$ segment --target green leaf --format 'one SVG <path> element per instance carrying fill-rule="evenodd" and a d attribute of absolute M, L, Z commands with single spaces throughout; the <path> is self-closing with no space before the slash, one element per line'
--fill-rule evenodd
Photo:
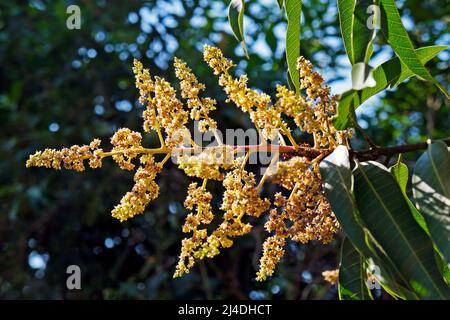
<path fill-rule="evenodd" d="M 448 284 L 450 284 L 450 267 L 447 263 L 447 265 L 444 265 L 444 269 L 443 274 L 445 279 Z"/>
<path fill-rule="evenodd" d="M 420 60 L 406 31 L 402 23 L 401 18 L 394 0 L 380 0 L 382 15 L 382 31 L 387 41 L 390 45 L 403 64 L 416 75 L 436 85 L 449 100 L 450 96 L 446 89 L 438 83 L 426 68 L 424 63 Z"/>
<path fill-rule="evenodd" d="M 354 17 L 353 13 L 355 9 L 356 4 L 356 0 L 338 0 L 338 9 L 341 33 L 344 44 L 344 46 L 351 64 L 353 65 L 354 63 L 353 40 L 352 42 L 353 29 Z"/>
<path fill-rule="evenodd" d="M 337 130 L 344 130 L 351 126 L 354 116 L 354 112 L 360 105 L 371 97 L 387 88 L 394 86 L 406 80 L 415 74 L 411 71 L 396 57 L 387 61 L 374 69 L 373 74 L 376 84 L 374 87 L 368 87 L 361 90 L 360 91 L 350 90 L 342 94 L 338 106 L 338 114 L 332 121 Z M 416 50 L 417 55 L 422 63 L 426 63 L 442 51 L 450 48 L 450 46 L 430 46 L 428 47 L 423 47 Z"/>
<path fill-rule="evenodd" d="M 420 157 L 416 163 L 412 180 L 413 188 L 413 196 L 417 207 L 422 213 L 428 226 L 431 237 L 443 255 L 448 264 L 450 261 L 450 155 L 446 144 L 441 141 L 430 143 L 426 152 Z"/>
<path fill-rule="evenodd" d="M 348 149 L 342 145 L 336 148 L 333 152 L 320 163 L 320 170 L 323 181 L 323 185 L 324 191 L 334 213 L 347 237 L 358 250 L 368 258 L 372 255 L 365 243 L 365 235 L 363 230 L 357 221 L 357 210 L 352 191 L 353 178 L 350 166 L 349 154 Z"/>
<path fill-rule="evenodd" d="M 355 7 L 353 14 L 353 28 L 352 32 L 353 56 L 353 65 L 357 63 L 362 62 L 368 63 L 368 62 L 373 51 L 372 44 L 372 40 L 375 34 L 375 28 L 371 29 L 368 28 L 368 20 L 370 15 L 367 12 L 368 7 L 373 4 L 373 0 L 349 0 L 356 2 Z"/>
<path fill-rule="evenodd" d="M 355 110 L 359 104 L 354 100 L 359 98 L 355 90 L 351 90 L 342 94 L 340 98 L 338 103 L 337 114 L 332 120 L 334 127 L 338 130 L 344 130 L 350 127 L 354 123 L 356 123 L 356 117 Z"/>
<path fill-rule="evenodd" d="M 450 290 L 444 281 L 434 255 L 433 245 L 425 232 L 416 222 L 410 213 L 409 207 L 398 184 L 387 168 L 376 162 L 360 163 L 355 170 L 355 197 L 362 218 L 371 234 L 389 258 L 393 262 L 408 285 L 422 298 L 435 299 L 448 299 L 450 295 Z"/>
<path fill-rule="evenodd" d="M 291 91 L 295 91 L 296 89 L 291 77 L 290 74 L 289 69 L 286 73 L 286 78 L 288 86 Z"/>
<path fill-rule="evenodd" d="M 409 171 L 407 166 L 401 160 L 401 155 L 400 153 L 397 163 L 389 169 L 392 174 L 399 185 L 405 198 L 407 202 L 411 212 L 416 221 L 425 231 L 429 236 L 429 231 L 424 218 L 414 205 L 410 200 L 406 193 L 406 188 L 408 180 L 409 175 Z"/>
<path fill-rule="evenodd" d="M 369 241 L 364 230 L 363 222 L 360 219 L 352 191 L 353 179 L 352 173 L 350 167 L 349 154 L 348 149 L 344 146 L 338 146 L 333 152 L 320 163 L 320 170 L 323 181 L 323 185 L 324 191 L 333 211 L 348 239 L 359 253 L 368 261 L 373 260 L 379 266 L 381 271 L 378 280 L 385 290 L 394 296 L 404 297 L 409 295 L 407 290 L 397 283 L 395 273 L 395 269 L 390 265 L 389 261 L 384 261 L 383 257 L 383 253 L 371 248 L 367 243 Z"/>
<path fill-rule="evenodd" d="M 364 259 L 348 239 L 344 239 L 341 251 L 341 262 L 339 270 L 339 279 L 338 288 L 339 298 L 342 300 L 367 300 L 371 299 L 366 283 L 366 274 L 365 261 Z"/>
<path fill-rule="evenodd" d="M 243 23 L 245 6 L 244 0 L 231 0 L 229 5 L 228 12 L 228 17 L 231 29 L 234 35 L 241 45 L 247 58 L 248 58 L 248 53 L 247 48 L 245 43 L 244 32 L 244 27 Z"/>
<path fill-rule="evenodd" d="M 368 23 L 370 16 L 367 9 L 373 4 L 373 0 L 338 0 L 338 6 L 340 27 L 345 49 L 348 57 L 352 66 L 352 88 L 355 90 L 360 90 L 366 87 L 373 87 L 375 84 L 372 74 L 372 69 L 368 64 L 373 51 L 372 41 L 376 32 L 375 28 L 369 29 Z"/>
<path fill-rule="evenodd" d="M 402 162 L 401 161 L 401 155 L 400 153 L 397 163 L 391 167 L 390 166 L 390 171 L 399 185 L 404 195 L 406 195 L 406 188 L 408 180 L 409 172 L 407 165 Z"/>
<path fill-rule="evenodd" d="M 289 73 L 296 92 L 298 93 L 300 89 L 299 74 L 297 67 L 297 61 L 300 55 L 300 26 L 301 18 L 302 0 L 285 0 L 285 6 L 287 18 L 286 43 L 286 56 L 288 68 Z"/>

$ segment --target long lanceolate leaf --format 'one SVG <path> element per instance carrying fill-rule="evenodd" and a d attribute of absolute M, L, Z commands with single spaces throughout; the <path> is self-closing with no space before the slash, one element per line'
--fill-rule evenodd
<path fill-rule="evenodd" d="M 302 0 L 285 0 L 284 4 L 286 12 L 288 25 L 287 24 L 286 37 L 286 56 L 288 68 L 288 77 L 290 77 L 289 81 L 293 84 L 295 91 L 298 93 L 300 89 L 299 75 L 297 69 L 297 61 L 300 55 L 300 28 L 301 18 Z"/>
<path fill-rule="evenodd" d="M 247 58 L 248 58 L 247 48 L 246 47 L 244 35 L 244 26 L 243 22 L 244 16 L 244 11 L 245 7 L 244 0 L 231 0 L 229 5 L 228 12 L 228 17 L 230 25 L 234 35 L 241 45 Z"/>
<path fill-rule="evenodd" d="M 373 260 L 380 268 L 380 273 L 377 279 L 386 291 L 388 291 L 391 295 L 403 298 L 416 298 L 405 286 L 395 267 L 384 257 L 384 253 L 379 250 L 375 245 L 368 245 L 369 240 L 364 229 L 364 223 L 360 220 L 358 209 L 356 205 L 352 189 L 353 181 L 353 176 L 350 167 L 349 152 L 345 146 L 339 146 L 334 150 L 332 154 L 325 158 L 320 165 L 320 170 L 323 181 L 323 186 L 325 194 L 330 203 L 333 211 L 347 237 L 347 242 L 351 242 L 353 246 L 366 261 Z M 345 298 L 349 298 L 346 294 Z"/>
<path fill-rule="evenodd" d="M 445 94 L 448 99 L 450 96 L 446 89 L 441 86 L 427 70 L 423 62 L 421 62 L 415 51 L 412 43 L 402 23 L 401 18 L 394 0 L 380 0 L 382 15 L 382 32 L 396 54 L 400 59 L 402 63 L 406 65 L 414 74 L 424 79 L 433 83 Z"/>
<path fill-rule="evenodd" d="M 373 4 L 373 0 L 338 0 L 338 6 L 340 27 L 345 49 L 352 65 L 353 65 L 359 62 L 368 62 L 371 53 L 370 46 L 374 33 L 374 29 L 369 29 L 367 23 L 368 19 L 367 8 Z"/>
<path fill-rule="evenodd" d="M 374 87 L 367 87 L 358 91 L 354 90 L 350 90 L 342 94 L 338 106 L 338 114 L 333 120 L 333 124 L 337 129 L 342 130 L 351 126 L 353 120 L 354 112 L 361 104 L 371 97 L 387 88 L 394 86 L 406 80 L 415 74 L 410 70 L 397 57 L 387 61 L 374 69 L 373 74 L 376 84 Z M 433 58 L 443 50 L 450 48 L 450 46 L 432 46 L 428 47 L 424 47 L 416 50 L 416 53 L 422 63 L 424 64 Z"/>
<path fill-rule="evenodd" d="M 338 8 L 341 32 L 347 54 L 352 66 L 352 79 L 353 89 L 359 90 L 365 87 L 375 85 L 372 74 L 372 68 L 368 67 L 368 62 L 372 53 L 372 42 L 375 32 L 375 28 L 368 23 L 369 18 L 368 9 L 373 4 L 373 0 L 338 0 Z"/>
<path fill-rule="evenodd" d="M 333 153 L 323 160 L 320 165 L 320 170 L 323 181 L 324 192 L 330 204 L 335 215 L 348 238 L 357 249 L 368 258 L 372 255 L 365 243 L 365 234 L 356 217 L 357 211 L 356 204 L 352 192 L 352 181 L 353 177 L 350 167 L 349 153 L 347 148 L 341 145 L 336 148 Z"/>
<path fill-rule="evenodd" d="M 353 33 L 354 15 L 353 15 L 355 8 L 356 4 L 356 0 L 337 0 L 338 7 L 340 26 L 342 37 L 347 55 L 352 65 L 355 63 L 352 37 Z"/>
<path fill-rule="evenodd" d="M 430 144 L 426 152 L 420 157 L 416 163 L 412 180 L 413 186 L 413 194 L 415 203 L 424 216 L 427 223 L 430 234 L 436 245 L 443 255 L 447 263 L 450 263 L 450 157 L 449 152 L 445 143 L 441 141 L 437 141 Z"/>
<path fill-rule="evenodd" d="M 339 298 L 342 300 L 366 300 L 371 299 L 366 282 L 366 266 L 365 260 L 361 254 L 359 253 L 348 239 L 344 239 L 341 252 L 341 262 L 339 270 L 339 281 L 338 286 Z"/>
<path fill-rule="evenodd" d="M 416 222 L 412 216 L 408 205 L 399 186 L 387 169 L 376 161 L 360 164 L 355 170 L 355 195 L 360 214 L 371 234 L 406 280 L 409 286 L 422 298 L 435 299 L 448 299 L 450 295 L 450 290 L 444 281 L 435 259 L 433 245 L 425 232 Z"/>

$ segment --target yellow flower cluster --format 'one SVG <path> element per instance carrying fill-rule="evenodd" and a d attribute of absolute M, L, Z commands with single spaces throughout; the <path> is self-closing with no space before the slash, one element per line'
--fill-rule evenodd
<path fill-rule="evenodd" d="M 271 177 L 272 182 L 280 185 L 289 190 L 293 189 L 297 183 L 301 182 L 304 178 L 304 173 L 307 172 L 310 165 L 310 161 L 309 158 L 296 156 L 286 161 L 279 161 L 277 164 L 277 171 Z"/>
<path fill-rule="evenodd" d="M 232 246 L 233 242 L 233 238 L 249 233 L 252 227 L 250 224 L 242 222 L 242 218 L 246 215 L 258 217 L 270 208 L 270 201 L 267 199 L 261 199 L 255 186 L 256 182 L 254 175 L 240 168 L 237 168 L 232 171 L 228 172 L 223 182 L 225 189 L 222 202 L 221 210 L 226 211 L 223 215 L 223 222 L 208 236 L 206 229 L 196 229 L 200 223 L 209 224 L 213 218 L 210 205 L 211 197 L 209 192 L 205 193 L 203 188 L 197 189 L 195 183 L 189 187 L 188 196 L 185 202 L 187 208 L 192 209 L 195 203 L 197 207 L 197 215 L 189 214 L 183 228 L 183 232 L 194 232 L 191 237 L 183 240 L 181 252 L 174 277 L 178 277 L 188 272 L 193 267 L 195 259 L 211 258 L 219 254 L 221 248 L 228 248 Z M 207 212 L 206 216 L 204 213 L 204 208 Z"/>
<path fill-rule="evenodd" d="M 246 171 L 240 168 L 237 168 L 227 174 L 226 178 L 224 179 L 223 184 L 226 190 L 223 195 L 223 201 L 220 209 L 225 211 L 224 218 L 226 220 L 234 220 L 240 222 L 242 218 L 245 214 L 256 217 L 258 217 L 264 212 L 268 210 L 270 206 L 270 201 L 267 199 L 261 199 L 259 196 L 259 192 L 255 186 L 256 182 L 254 174 Z"/>
<path fill-rule="evenodd" d="M 291 191 L 290 197 L 286 200 L 279 192 L 275 197 L 275 204 L 281 212 L 276 209 L 272 209 L 268 221 L 265 225 L 267 232 L 274 232 L 274 235 L 268 238 L 263 245 L 263 256 L 261 257 L 257 280 L 264 280 L 273 273 L 276 265 L 281 259 L 286 238 L 302 243 L 306 243 L 312 240 L 316 240 L 326 244 L 332 241 L 334 235 L 339 229 L 339 224 L 333 212 L 329 203 L 321 190 L 321 181 L 318 162 L 310 163 L 307 158 L 295 157 L 287 161 L 278 162 L 278 169 L 272 178 L 272 182 L 276 183 Z"/>
<path fill-rule="evenodd" d="M 303 58 L 298 59 L 298 67 L 302 89 L 306 92 L 306 96 L 296 93 L 281 85 L 277 86 L 276 102 L 272 103 L 270 96 L 249 87 L 246 74 L 235 79 L 229 72 L 234 63 L 225 58 L 219 49 L 206 45 L 204 49 L 204 59 L 218 77 L 218 81 L 231 101 L 243 111 L 248 113 L 263 140 L 259 146 L 229 146 L 220 141 L 217 130 L 217 124 L 209 114 L 216 109 L 216 99 L 199 96 L 206 89 L 204 84 L 200 83 L 186 63 L 179 59 L 174 60 L 175 74 L 180 81 L 181 97 L 186 100 L 186 108 L 178 98 L 176 90 L 165 80 L 159 77 L 152 77 L 139 61 L 135 60 L 133 69 L 140 103 L 146 107 L 143 113 L 143 132 L 156 132 L 161 145 L 156 148 L 145 148 L 142 144 L 142 134 L 122 127 L 111 138 L 112 149 L 107 152 L 100 148 L 100 140 L 95 139 L 89 145 L 75 146 L 59 150 L 49 149 L 31 154 L 26 167 L 37 166 L 58 169 L 64 168 L 81 171 L 85 169 L 85 160 L 93 168 L 101 167 L 103 158 L 112 157 L 123 170 L 135 170 L 134 161 L 140 160 L 140 167 L 135 171 L 133 189 L 125 194 L 118 205 L 112 211 L 112 216 L 123 221 L 142 213 L 150 202 L 158 197 L 159 187 L 154 180 L 168 158 L 177 159 L 179 168 L 188 176 L 204 180 L 200 187 L 195 181 L 189 185 L 184 206 L 190 211 L 181 230 L 191 235 L 182 241 L 181 252 L 174 276 L 180 276 L 189 272 L 197 259 L 211 258 L 219 254 L 221 249 L 231 247 L 235 238 L 249 233 L 252 228 L 246 217 L 257 218 L 269 211 L 265 229 L 271 234 L 264 243 L 257 280 L 264 280 L 273 274 L 276 266 L 284 255 L 284 248 L 288 240 L 304 243 L 313 240 L 329 243 L 340 226 L 321 190 L 320 161 L 338 145 L 346 141 L 351 132 L 336 131 L 331 121 L 336 109 L 336 98 L 330 95 L 330 90 L 319 73 L 313 71 L 311 63 Z M 279 152 L 291 152 L 292 157 L 288 160 L 279 161 L 275 170 L 267 170 L 258 184 L 254 174 L 246 170 L 246 165 L 251 153 L 260 149 L 271 150 L 268 141 L 278 136 L 282 137 Z M 295 152 L 312 148 L 297 145 L 285 118 L 291 118 L 298 128 L 314 136 L 314 156 L 299 157 Z M 212 131 L 219 145 L 206 147 L 197 145 L 191 140 L 187 125 L 189 120 L 200 121 L 199 128 L 201 132 Z M 208 180 L 220 181 L 225 189 L 220 209 L 223 213 L 220 218 L 216 217 L 211 203 L 213 196 L 206 188 Z M 280 193 L 275 194 L 272 209 L 270 200 L 259 196 L 260 189 L 267 180 L 290 191 L 290 197 L 285 197 Z M 159 163 L 154 159 L 161 154 L 166 156 Z M 246 151 L 246 156 L 238 157 L 238 151 Z M 219 220 L 214 229 L 210 226 L 215 220 Z M 284 136 L 288 138 L 290 145 L 285 144 Z"/>
<path fill-rule="evenodd" d="M 140 159 L 142 166 L 138 168 L 138 169 L 134 176 L 135 183 L 131 191 L 126 193 L 121 200 L 119 205 L 116 206 L 112 211 L 112 216 L 122 221 L 126 220 L 144 212 L 145 208 L 149 202 L 157 198 L 159 194 L 159 187 L 155 182 L 156 175 L 161 171 L 162 166 L 156 163 L 151 155 L 143 155 Z"/>
<path fill-rule="evenodd" d="M 184 224 L 182 230 L 184 233 L 188 233 L 192 232 L 192 236 L 183 240 L 181 251 L 174 275 L 175 278 L 188 272 L 194 265 L 194 256 L 198 247 L 200 247 L 207 236 L 207 230 L 198 228 L 201 224 L 206 225 L 210 224 L 214 217 L 211 206 L 212 194 L 209 192 L 205 191 L 205 188 L 207 180 L 204 180 L 204 184 L 200 187 L 197 187 L 197 183 L 190 183 L 188 190 L 188 195 L 184 203 L 185 207 L 192 211 L 187 217 Z M 195 206 L 197 213 L 191 213 L 193 212 Z"/>
<path fill-rule="evenodd" d="M 160 128 L 163 127 L 166 133 L 165 144 L 170 147 L 176 146 L 182 142 L 186 131 L 188 130 L 185 126 L 188 120 L 188 112 L 183 109 L 183 105 L 180 100 L 176 97 L 176 91 L 167 81 L 159 77 L 155 77 L 153 81 L 147 68 L 144 70 L 141 62 L 135 60 L 133 70 L 135 74 L 136 85 L 140 92 L 140 103 L 147 106 L 146 110 L 143 113 L 144 122 L 143 129 L 148 132 L 152 129 L 160 133 Z"/>
<path fill-rule="evenodd" d="M 243 111 L 249 113 L 252 121 L 258 129 L 261 129 L 264 139 L 273 139 L 280 128 L 284 125 L 279 112 L 271 107 L 271 100 L 270 96 L 264 93 L 248 88 L 247 84 L 248 80 L 247 75 L 242 75 L 237 79 L 232 77 L 229 73 L 229 69 L 235 65 L 232 62 L 224 57 L 219 48 L 204 45 L 204 59 L 213 70 L 215 75 L 219 75 L 219 85 L 223 86 L 228 98 L 227 102 L 231 101 L 237 105 Z"/>
<path fill-rule="evenodd" d="M 274 234 L 266 239 L 263 245 L 263 254 L 260 260 L 260 267 L 257 273 L 257 281 L 264 281 L 268 276 L 272 276 L 276 266 L 284 255 L 284 247 L 286 243 L 286 239 L 288 236 L 288 229 L 284 221 L 286 217 L 285 211 L 279 214 L 277 208 L 273 208 L 270 212 L 268 221 L 266 222 L 265 227 L 268 232 L 273 232 Z M 285 206 L 286 200 L 281 193 L 276 193 L 274 202 L 275 206 L 279 208 Z"/>
<path fill-rule="evenodd" d="M 121 169 L 128 170 L 133 170 L 136 166 L 131 162 L 140 152 L 142 147 L 141 144 L 142 137 L 140 133 L 132 131 L 127 128 L 121 128 L 112 136 L 110 142 L 114 146 L 112 150 L 113 153 L 112 158 L 114 159 Z"/>
<path fill-rule="evenodd" d="M 180 80 L 181 94 L 183 98 L 187 99 L 187 107 L 191 110 L 190 115 L 191 119 L 194 120 L 199 121 L 199 132 L 205 132 L 211 129 L 217 129 L 217 122 L 209 117 L 210 111 L 216 110 L 216 100 L 207 97 L 203 98 L 199 97 L 199 93 L 205 89 L 205 84 L 199 83 L 196 77 L 186 63 L 180 59 L 176 58 L 174 64 L 176 77 Z"/>
<path fill-rule="evenodd" d="M 84 161 L 89 159 L 89 166 L 92 168 L 97 168 L 101 167 L 102 154 L 103 150 L 99 148 L 101 141 L 98 139 L 94 139 L 89 145 L 77 146 L 79 145 L 74 145 L 69 148 L 64 148 L 60 150 L 52 149 L 46 149 L 42 151 L 39 151 L 29 157 L 26 163 L 26 167 L 41 167 L 52 168 L 60 171 L 62 164 L 65 169 L 69 169 L 79 171 L 84 171 L 85 169 Z"/>
<path fill-rule="evenodd" d="M 238 167 L 241 163 L 243 159 L 242 157 L 236 157 L 234 153 L 234 147 L 223 145 L 215 148 L 207 148 L 198 154 L 191 155 L 189 154 L 178 154 L 177 160 L 180 168 L 189 176 L 204 179 L 223 180 L 223 174 L 220 169 L 229 170 Z"/>
<path fill-rule="evenodd" d="M 190 183 L 188 190 L 188 195 L 184 203 L 184 206 L 192 211 L 194 209 L 194 205 L 198 209 L 195 215 L 191 213 L 187 216 L 186 221 L 183 227 L 182 231 L 186 233 L 197 229 L 198 225 L 203 224 L 208 224 L 212 221 L 214 217 L 212 212 L 212 208 L 210 203 L 212 199 L 212 193 L 205 191 L 204 186 L 200 187 L 197 187 L 197 183 Z"/>

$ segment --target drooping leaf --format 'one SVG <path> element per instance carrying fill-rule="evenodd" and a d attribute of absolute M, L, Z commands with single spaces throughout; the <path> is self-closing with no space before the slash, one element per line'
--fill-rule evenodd
<path fill-rule="evenodd" d="M 350 166 L 349 154 L 348 149 L 342 145 L 336 148 L 333 152 L 320 163 L 320 170 L 323 181 L 324 191 L 334 213 L 348 238 L 358 250 L 368 257 L 372 255 L 371 254 L 365 243 L 365 237 L 364 232 L 361 226 L 357 221 L 357 210 L 355 201 L 353 197 L 352 190 L 353 178 Z"/>
<path fill-rule="evenodd" d="M 300 55 L 300 28 L 301 18 L 302 0 L 285 0 L 284 4 L 286 11 L 287 18 L 286 43 L 286 56 L 289 74 L 293 85 L 294 85 L 296 92 L 299 92 L 300 88 L 299 78 L 299 74 L 297 70 L 297 61 Z"/>
<path fill-rule="evenodd" d="M 376 31 L 376 29 L 368 23 L 370 17 L 367 9 L 373 4 L 373 0 L 338 0 L 338 6 L 340 27 L 345 49 L 352 66 L 352 88 L 355 90 L 360 90 L 366 87 L 373 87 L 375 84 L 372 74 L 372 69 L 368 64 L 371 55 L 373 51 L 372 41 Z"/>
<path fill-rule="evenodd" d="M 373 74 L 376 84 L 374 87 L 367 87 L 359 91 L 350 90 L 342 94 L 338 106 L 338 114 L 333 120 L 334 126 L 339 130 L 343 130 L 351 126 L 355 110 L 364 102 L 376 94 L 388 88 L 406 80 L 415 74 L 411 71 L 396 57 L 387 61 L 374 69 Z M 430 46 L 417 49 L 416 51 L 417 55 L 422 63 L 426 63 L 442 51 L 449 48 L 450 46 Z"/>
<path fill-rule="evenodd" d="M 450 99 L 450 96 L 446 89 L 436 81 L 426 68 L 424 63 L 420 60 L 404 27 L 399 13 L 394 0 L 380 0 L 382 15 L 381 19 L 382 23 L 382 32 L 396 54 L 404 65 L 416 75 L 423 79 L 431 82 L 437 86 L 443 93 L 446 97 Z"/>
<path fill-rule="evenodd" d="M 401 275 L 413 290 L 422 298 L 435 299 L 448 299 L 450 295 L 450 290 L 444 281 L 435 259 L 433 245 L 425 232 L 416 222 L 410 213 L 409 207 L 398 184 L 387 168 L 376 162 L 360 163 L 355 170 L 355 197 L 361 216 L 370 232 L 399 271 Z"/>
<path fill-rule="evenodd" d="M 341 261 L 339 271 L 339 279 L 338 288 L 339 298 L 342 300 L 367 300 L 371 299 L 366 282 L 367 280 L 365 266 L 366 264 L 364 259 L 361 254 L 357 251 L 349 240 L 344 238 L 341 251 Z"/>
<path fill-rule="evenodd" d="M 231 29 L 234 35 L 241 45 L 247 58 L 248 58 L 248 54 L 244 36 L 244 23 L 243 25 L 244 13 L 245 7 L 244 0 L 231 0 L 229 5 L 228 12 L 228 17 Z"/>
<path fill-rule="evenodd" d="M 375 28 L 370 29 L 368 24 L 369 14 L 367 11 L 368 7 L 373 4 L 373 0 L 352 0 L 356 1 L 355 8 L 353 15 L 354 16 L 353 21 L 352 39 L 353 49 L 353 59 L 354 57 L 353 65 L 360 62 L 369 63 L 368 62 L 373 51 L 372 44 L 372 40 L 375 34 Z"/>
<path fill-rule="evenodd" d="M 416 163 L 412 180 L 413 188 L 413 196 L 417 207 L 423 214 L 429 229 L 430 235 L 433 240 L 443 255 L 448 264 L 450 261 L 450 155 L 446 144 L 441 141 L 430 143 L 426 152 L 420 157 Z"/>
<path fill-rule="evenodd" d="M 353 179 L 352 173 L 350 167 L 349 154 L 348 149 L 344 146 L 338 146 L 333 153 L 323 160 L 320 165 L 320 170 L 323 181 L 324 192 L 331 206 L 334 213 L 347 237 L 347 240 L 350 241 L 357 251 L 364 257 L 365 261 L 374 261 L 379 267 L 378 281 L 388 293 L 394 296 L 405 298 L 414 296 L 408 290 L 398 283 L 395 268 L 383 257 L 383 253 L 368 245 L 369 240 L 365 232 L 363 223 L 360 219 L 352 191 Z"/>
<path fill-rule="evenodd" d="M 355 8 L 356 4 L 356 0 L 337 0 L 339 16 L 341 34 L 346 52 L 351 64 L 353 65 L 355 61 L 354 56 L 353 44 L 352 37 L 353 37 L 354 13 Z"/>

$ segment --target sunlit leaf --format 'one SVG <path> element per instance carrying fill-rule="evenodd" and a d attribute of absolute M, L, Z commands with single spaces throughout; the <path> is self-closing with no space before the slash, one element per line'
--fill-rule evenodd
<path fill-rule="evenodd" d="M 387 168 L 376 162 L 360 163 L 355 170 L 355 198 L 362 218 L 371 234 L 376 240 L 413 291 L 423 298 L 436 299 L 448 299 L 450 295 L 450 290 L 444 281 L 434 256 L 433 244 L 425 232 L 417 223 L 410 213 L 409 207 L 399 186 Z"/>
<path fill-rule="evenodd" d="M 359 62 L 355 64 L 354 64 L 352 68 L 352 89 L 355 90 L 361 90 L 367 87 L 372 87 L 376 86 L 376 82 L 373 76 L 373 68 L 371 67 L 367 64 L 363 62 Z"/>
<path fill-rule="evenodd" d="M 297 70 L 297 61 L 300 55 L 300 26 L 301 18 L 302 0 L 285 0 L 285 6 L 287 18 L 288 23 L 286 33 L 286 56 L 290 78 L 296 92 L 299 92 L 300 87 L 299 80 L 299 74 Z"/>
<path fill-rule="evenodd" d="M 399 185 L 406 200 L 413 216 L 416 220 L 419 225 L 429 234 L 429 231 L 424 218 L 414 205 L 410 200 L 406 193 L 406 189 L 408 181 L 409 173 L 408 167 L 401 161 L 401 155 L 396 164 L 389 168 L 390 171 Z"/>
<path fill-rule="evenodd" d="M 228 14 L 229 23 L 234 35 L 241 45 L 247 58 L 248 58 L 248 54 L 244 36 L 244 25 L 243 23 L 245 6 L 244 4 L 244 0 L 231 0 L 229 5 Z"/>
<path fill-rule="evenodd" d="M 353 119 L 355 110 L 364 102 L 376 94 L 388 88 L 406 80 L 415 74 L 411 71 L 396 57 L 387 61 L 374 69 L 373 74 L 376 84 L 374 87 L 367 87 L 359 91 L 354 90 L 350 90 L 342 94 L 338 106 L 338 114 L 333 120 L 334 126 L 339 130 L 343 130 L 351 126 Z M 416 50 L 417 55 L 422 63 L 426 63 L 442 51 L 449 48 L 450 46 L 431 46 L 429 47 L 424 47 Z"/>
<path fill-rule="evenodd" d="M 447 263 L 450 262 L 450 155 L 446 144 L 441 141 L 430 143 L 426 152 L 420 157 L 416 163 L 412 180 L 414 200 L 419 211 L 423 213 L 426 222 L 428 226 L 431 237 L 443 255 Z"/>
<path fill-rule="evenodd" d="M 380 0 L 381 10 L 382 32 L 390 45 L 403 64 L 407 66 L 414 74 L 423 79 L 431 82 L 437 86 L 444 94 L 448 99 L 450 96 L 446 89 L 436 81 L 426 68 L 425 65 L 418 56 L 410 39 L 409 36 L 404 27 L 399 13 L 394 0 Z"/>
<path fill-rule="evenodd" d="M 373 52 L 373 47 L 372 42 L 376 29 L 369 23 L 370 19 L 370 15 L 368 9 L 373 4 L 373 0 L 338 0 L 338 6 L 340 27 L 345 49 L 348 57 L 352 66 L 352 88 L 355 90 L 360 90 L 366 87 L 373 87 L 375 84 L 372 74 L 372 69 L 368 64 L 370 57 Z"/>

